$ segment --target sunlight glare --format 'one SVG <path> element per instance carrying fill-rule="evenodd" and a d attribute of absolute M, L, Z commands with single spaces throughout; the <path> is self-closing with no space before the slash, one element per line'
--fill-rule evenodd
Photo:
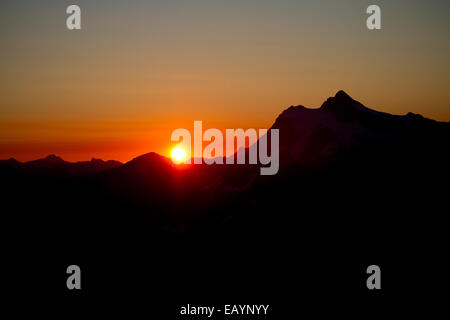
<path fill-rule="evenodd" d="M 185 160 L 186 158 L 186 152 L 183 148 L 177 147 L 176 147 L 172 150 L 171 155 L 173 162 L 177 163 L 178 164 Z"/>

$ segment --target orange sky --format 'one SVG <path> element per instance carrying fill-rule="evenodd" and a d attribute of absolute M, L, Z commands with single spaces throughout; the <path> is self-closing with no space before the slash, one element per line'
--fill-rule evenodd
<path fill-rule="evenodd" d="M 169 155 L 171 130 L 182 127 L 192 128 L 194 120 L 202 120 L 205 128 L 269 128 L 280 112 L 291 105 L 320 106 L 325 99 L 342 89 L 369 107 L 396 114 L 405 114 L 409 111 L 442 121 L 450 121 L 450 43 L 448 39 L 450 23 L 446 15 L 450 8 L 449 1 L 381 1 L 383 30 L 370 32 L 365 26 L 365 11 L 370 1 L 292 1 L 288 0 L 192 1 L 76 1 L 82 10 L 82 31 L 68 31 L 65 27 L 65 1 L 35 1 L 2 1 L 0 11 L 0 39 L 2 43 L 0 54 L 0 159 L 14 157 L 20 160 L 30 160 L 53 153 L 69 160 L 86 160 L 93 157 L 126 161 L 143 153 L 154 151 Z"/>

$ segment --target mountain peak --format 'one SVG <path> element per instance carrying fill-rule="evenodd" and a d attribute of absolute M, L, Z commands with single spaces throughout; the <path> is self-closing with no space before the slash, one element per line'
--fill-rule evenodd
<path fill-rule="evenodd" d="M 334 97 L 336 99 L 340 101 L 353 101 L 353 100 L 345 91 L 341 90 L 339 91 L 338 91 Z"/>
<path fill-rule="evenodd" d="M 169 159 L 158 154 L 154 152 L 150 152 L 137 157 L 126 163 L 126 165 L 147 165 L 153 163 L 169 163 L 170 159 Z"/>
<path fill-rule="evenodd" d="M 320 108 L 321 111 L 333 113 L 336 117 L 341 115 L 347 118 L 356 113 L 365 112 L 369 111 L 370 112 L 374 111 L 364 106 L 360 103 L 351 98 L 347 93 L 342 90 L 339 90 L 334 97 L 330 97 L 324 102 Z"/>
<path fill-rule="evenodd" d="M 44 160 L 48 162 L 55 163 L 65 162 L 64 161 L 63 159 L 59 157 L 54 154 L 51 154 L 49 155 L 42 160 Z"/>

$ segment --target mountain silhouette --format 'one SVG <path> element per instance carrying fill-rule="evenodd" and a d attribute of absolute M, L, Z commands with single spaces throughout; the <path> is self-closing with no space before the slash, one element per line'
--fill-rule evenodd
<path fill-rule="evenodd" d="M 375 179 L 392 175 L 407 180 L 412 178 L 408 175 L 414 172 L 415 176 L 425 180 L 428 173 L 440 174 L 447 172 L 446 165 L 450 159 L 447 146 L 450 136 L 450 123 L 434 121 L 415 114 L 395 115 L 373 110 L 356 101 L 343 91 L 338 91 L 334 97 L 330 97 L 318 108 L 312 109 L 301 106 L 291 106 L 280 114 L 270 129 L 280 129 L 280 172 L 274 177 L 264 178 L 259 175 L 258 165 L 206 165 L 176 166 L 170 159 L 152 152 L 135 158 L 124 164 L 117 161 L 104 161 L 99 159 L 70 163 L 52 154 L 45 158 L 22 163 L 14 159 L 0 161 L 0 171 L 9 179 L 33 177 L 37 179 L 58 178 L 89 178 L 86 182 L 91 188 L 94 184 L 101 194 L 114 195 L 112 201 L 121 199 L 131 207 L 136 204 L 138 208 L 156 206 L 166 214 L 170 211 L 179 211 L 180 206 L 184 207 L 182 216 L 190 216 L 195 212 L 204 211 L 218 201 L 224 201 L 229 204 L 229 198 L 240 198 L 245 192 L 253 192 L 265 184 L 281 183 L 280 190 L 291 190 L 288 186 L 298 179 L 305 181 L 305 176 L 330 172 L 330 178 L 342 169 L 349 173 L 348 177 L 362 176 Z"/>
<path fill-rule="evenodd" d="M 171 160 L 155 153 L 148 153 L 125 163 L 95 159 L 71 164 L 54 155 L 34 161 L 22 162 L 12 159 L 0 161 L 1 187 L 4 208 L 2 220 L 20 253 L 33 261 L 47 260 L 64 265 L 78 261 L 85 262 L 96 276 L 90 287 L 91 292 L 111 293 L 118 289 L 131 293 L 137 288 L 151 288 L 173 299 L 173 295 L 191 294 L 190 288 L 202 288 L 202 292 L 210 293 L 247 284 L 253 297 L 274 297 L 284 290 L 272 290 L 284 282 L 311 292 L 321 293 L 336 290 L 351 301 L 365 295 L 348 296 L 344 288 L 360 288 L 360 276 L 369 264 L 378 263 L 394 273 L 414 260 L 414 268 L 427 271 L 427 280 L 436 277 L 428 262 L 433 258 L 433 265 L 443 265 L 444 243 L 448 243 L 446 213 L 450 167 L 450 124 L 431 120 L 415 114 L 393 115 L 373 110 L 356 101 L 341 91 L 329 98 L 318 108 L 312 109 L 301 106 L 291 106 L 280 114 L 270 129 L 280 129 L 280 170 L 275 176 L 260 176 L 259 165 L 174 165 Z M 396 288 L 410 288 L 407 279 L 414 278 L 413 270 L 402 278 L 397 276 Z M 118 270 L 126 274 L 126 281 L 111 285 L 108 279 L 116 279 Z M 440 279 L 433 279 L 428 283 L 439 283 Z M 23 262 L 24 269 L 32 262 Z"/>
<path fill-rule="evenodd" d="M 343 91 L 339 91 L 335 96 L 328 98 L 319 109 L 309 109 L 302 106 L 293 106 L 282 112 L 272 127 L 280 130 L 280 151 L 282 155 L 283 164 L 311 164 L 328 160 L 336 161 L 339 156 L 348 161 L 350 157 L 393 152 L 398 155 L 398 151 L 405 152 L 404 157 L 424 148 L 433 153 L 445 152 L 442 146 L 449 139 L 450 124 L 433 121 L 411 113 L 403 116 L 390 114 L 373 110 L 366 107 L 353 99 Z"/>
<path fill-rule="evenodd" d="M 338 91 L 335 96 L 327 99 L 319 108 L 311 109 L 301 105 L 289 107 L 280 114 L 270 129 L 280 129 L 280 156 L 283 169 L 300 165 L 315 165 L 326 162 L 335 162 L 343 159 L 348 161 L 359 156 L 390 153 L 406 156 L 417 155 L 423 156 L 422 151 L 426 150 L 429 158 L 441 153 L 444 157 L 447 152 L 443 147 L 449 138 L 450 123 L 434 121 L 412 113 L 404 115 L 394 115 L 373 110 L 356 101 L 343 91 Z M 113 160 L 105 161 L 97 159 L 72 163 L 54 155 L 50 155 L 45 158 L 21 163 L 13 158 L 0 161 L 0 168 L 13 168 L 31 174 L 74 176 L 97 174 L 105 172 L 104 176 L 120 175 L 132 178 L 148 179 L 160 175 L 160 179 L 170 180 L 173 171 L 180 173 L 181 166 L 175 166 L 170 159 L 150 151 L 150 153 L 137 157 L 124 164 Z M 207 169 L 218 166 L 201 165 L 191 168 L 198 176 L 202 170 L 220 174 L 224 171 L 237 171 L 228 165 L 223 169 Z M 253 170 L 248 179 L 253 178 L 257 171 Z M 247 169 L 254 166 L 241 166 Z M 241 174 L 243 170 L 237 170 Z"/>
<path fill-rule="evenodd" d="M 4 172 L 12 169 L 27 175 L 32 175 L 49 176 L 61 178 L 86 176 L 99 173 L 103 171 L 122 166 L 121 162 L 112 160 L 106 161 L 93 158 L 89 161 L 68 162 L 55 155 L 51 154 L 44 158 L 26 162 L 20 162 L 11 157 L 9 160 L 0 160 L 0 170 L 4 171 Z"/>

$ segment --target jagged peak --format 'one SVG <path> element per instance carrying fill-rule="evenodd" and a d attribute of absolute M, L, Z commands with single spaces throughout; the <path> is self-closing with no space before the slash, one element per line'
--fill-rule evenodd
<path fill-rule="evenodd" d="M 55 155 L 55 154 L 51 154 L 49 155 L 42 160 L 45 160 L 51 162 L 64 162 L 64 160 L 60 157 Z"/>
<path fill-rule="evenodd" d="M 371 109 L 366 107 L 357 101 L 350 97 L 347 93 L 341 90 L 336 93 L 334 97 L 329 97 L 322 105 L 319 109 L 325 112 L 331 112 L 335 114 L 345 113 L 362 112 L 376 112 Z"/>
<path fill-rule="evenodd" d="M 346 91 L 340 90 L 335 94 L 334 98 L 341 101 L 355 101 L 345 92 Z"/>
<path fill-rule="evenodd" d="M 424 118 L 421 114 L 417 114 L 412 112 L 408 112 L 406 115 L 407 117 L 416 118 L 422 119 Z"/>

